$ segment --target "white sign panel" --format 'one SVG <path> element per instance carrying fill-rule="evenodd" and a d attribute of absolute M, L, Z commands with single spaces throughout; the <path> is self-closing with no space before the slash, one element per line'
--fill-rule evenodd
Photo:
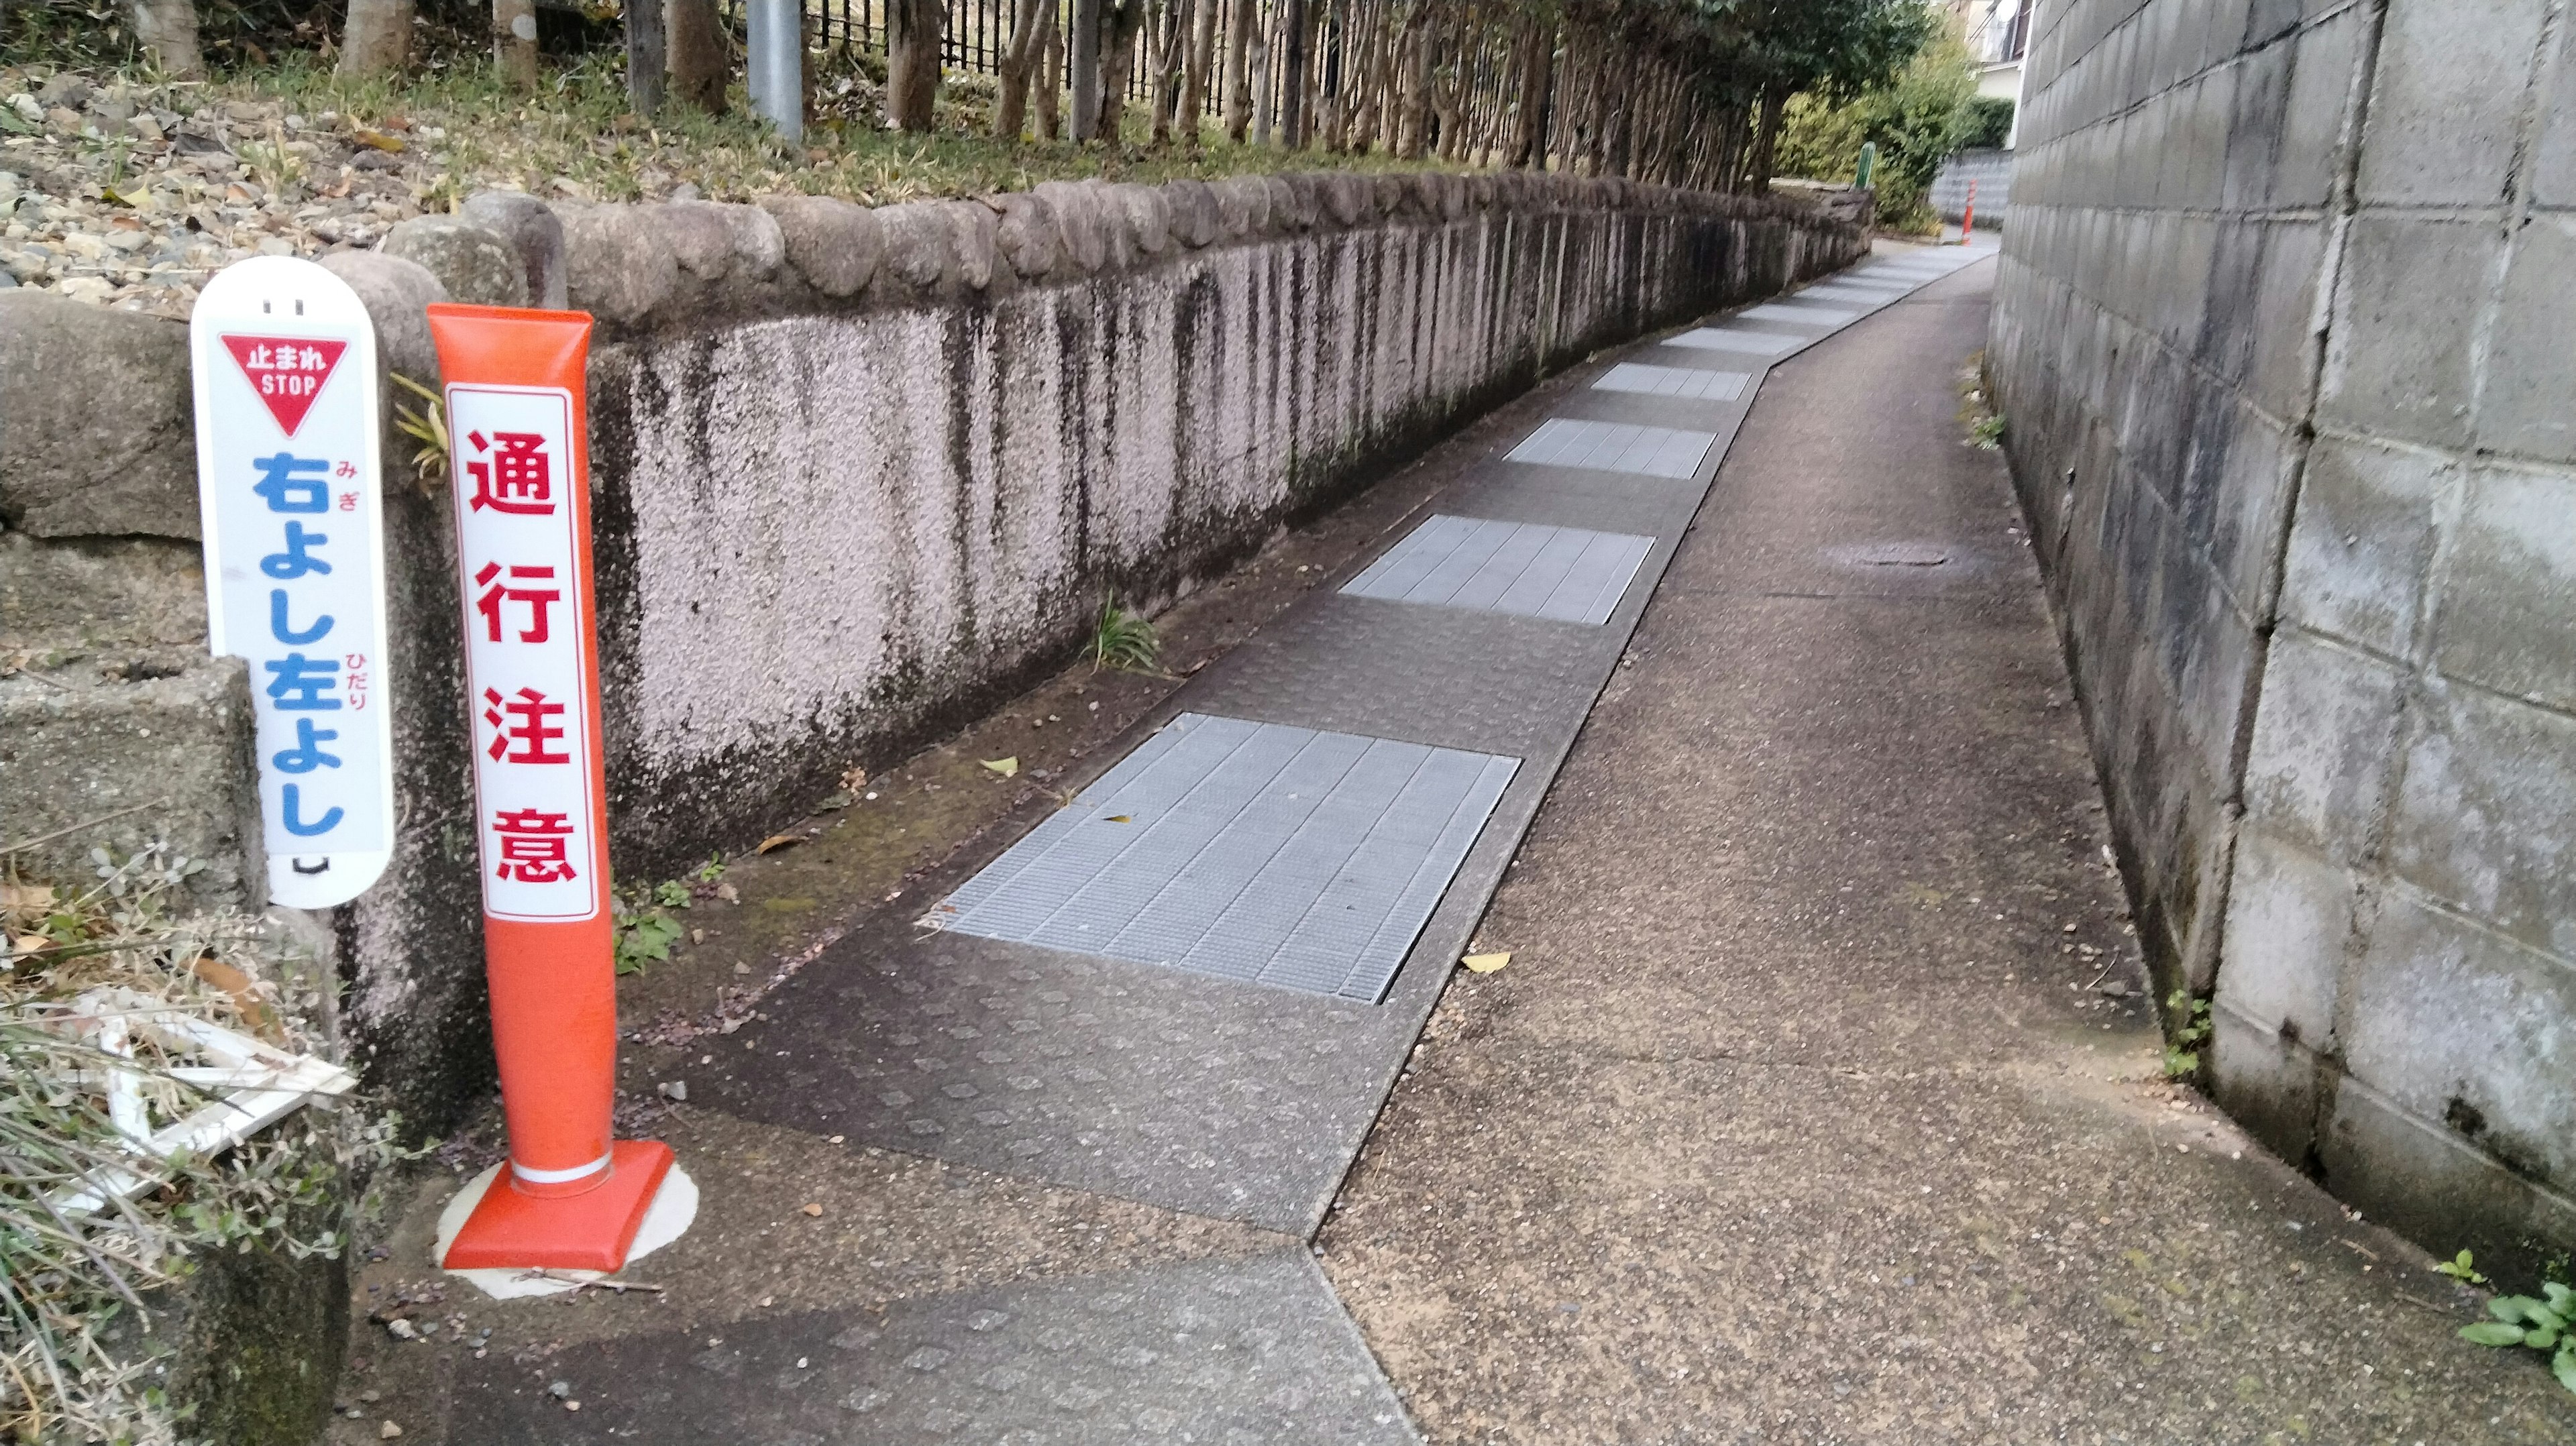
<path fill-rule="evenodd" d="M 386 634 L 376 347 L 371 321 L 354 291 L 319 265 L 291 258 L 261 256 L 230 266 L 208 282 L 190 321 L 196 437 L 212 653 L 245 658 L 256 715 L 259 774 L 272 902 L 298 908 L 326 907 L 355 898 L 378 878 L 390 857 L 393 816 L 391 729 L 384 652 Z"/>
<path fill-rule="evenodd" d="M 457 384 L 446 388 L 464 592 L 468 697 L 475 717 L 475 767 L 486 914 L 496 918 L 532 921 L 586 920 L 601 907 L 603 881 L 595 878 L 597 804 L 592 794 L 594 740 L 588 736 L 586 632 L 579 614 L 582 560 L 571 463 L 572 398 L 563 389 Z"/>

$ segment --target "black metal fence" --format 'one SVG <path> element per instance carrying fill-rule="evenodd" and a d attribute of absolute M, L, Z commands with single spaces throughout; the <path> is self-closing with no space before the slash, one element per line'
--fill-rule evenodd
<path fill-rule="evenodd" d="M 998 74 L 1008 50 L 1016 8 L 1011 0 L 946 0 L 941 62 L 946 69 L 984 74 Z M 825 51 L 840 47 L 882 50 L 886 42 L 886 0 L 803 0 L 803 11 L 816 44 Z M 1150 95 L 1155 59 L 1170 38 L 1166 28 L 1176 22 L 1175 7 L 1160 6 L 1134 37 L 1135 54 L 1128 69 L 1127 98 L 1142 101 Z M 1265 33 L 1272 22 L 1271 5 L 1262 0 L 1207 0 L 1218 5 L 1217 35 L 1227 35 L 1237 4 L 1256 7 L 1255 27 Z M 1044 0 L 1064 54 L 1070 56 L 1073 6 L 1070 0 Z M 1213 84 L 1203 104 L 1212 116 L 1222 101 Z M 1272 80 L 1273 98 L 1285 79 Z"/>
<path fill-rule="evenodd" d="M 984 74 L 998 74 L 1007 53 L 1015 18 L 1013 0 L 946 0 L 941 55 L 944 68 Z M 819 45 L 826 51 L 837 47 L 882 49 L 886 42 L 886 8 L 884 0 L 803 0 L 803 11 Z M 1148 91 L 1145 36 L 1140 31 L 1138 63 L 1130 68 L 1129 97 L 1141 100 Z M 1053 22 L 1069 55 L 1072 6 L 1068 0 L 1053 0 Z"/>
<path fill-rule="evenodd" d="M 1264 124 L 1281 117 L 1288 81 L 1285 67 L 1287 0 L 1199 0 L 1213 7 L 1221 62 L 1226 38 L 1234 34 L 1240 7 L 1250 7 L 1249 32 L 1255 49 L 1245 68 L 1252 85 L 1251 130 L 1258 139 Z M 949 71 L 998 76 L 1008 50 L 1015 13 L 1015 0 L 945 0 L 941 63 Z M 887 40 L 887 0 L 801 0 L 810 44 L 822 50 L 883 50 Z M 1149 2 L 1149 14 L 1134 34 L 1124 93 L 1131 104 L 1150 100 L 1159 58 L 1180 55 L 1191 39 L 1174 28 L 1196 23 L 1189 6 Z M 1351 67 L 1365 64 L 1338 12 L 1329 9 L 1312 20 L 1314 98 L 1328 106 L 1358 80 Z M 1513 81 L 1503 70 L 1504 52 L 1479 48 L 1444 54 L 1440 63 L 1454 79 L 1462 110 L 1500 109 L 1511 104 Z M 1070 58 L 1074 0 L 1039 0 L 1054 29 L 1060 56 Z M 1200 117 L 1176 117 L 1182 129 L 1217 118 L 1224 106 L 1222 75 L 1210 75 L 1202 91 Z M 742 0 L 724 0 L 739 24 Z"/>

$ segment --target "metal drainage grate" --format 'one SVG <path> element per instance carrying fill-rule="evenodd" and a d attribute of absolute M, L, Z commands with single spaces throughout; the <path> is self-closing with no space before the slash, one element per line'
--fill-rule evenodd
<path fill-rule="evenodd" d="M 1776 334 L 1703 327 L 1668 338 L 1663 344 L 1679 347 L 1760 355 L 1778 355 L 1804 344 L 1806 338 Z"/>
<path fill-rule="evenodd" d="M 1675 479 L 1692 478 L 1715 439 L 1709 432 L 1551 417 L 1508 455 L 1510 461 L 1632 473 Z"/>
<path fill-rule="evenodd" d="M 1381 998 L 1518 767 L 1516 759 L 1274 724 L 1183 713 L 960 889 L 926 921 L 948 930 L 1372 1002 Z"/>
<path fill-rule="evenodd" d="M 1730 402 L 1740 399 L 1751 378 L 1746 373 L 1623 362 L 1614 366 L 1593 384 L 1594 389 L 1695 400 Z"/>
<path fill-rule="evenodd" d="M 1606 623 L 1653 544 L 1652 538 L 1534 524 L 1434 515 L 1341 589 L 1344 595 L 1490 611 L 1589 625 Z"/>
<path fill-rule="evenodd" d="M 1765 322 L 1782 322 L 1801 325 L 1832 326 L 1853 320 L 1860 315 L 1859 311 L 1836 307 L 1799 305 L 1795 306 L 1772 303 L 1752 307 L 1739 314 L 1738 319 Z"/>

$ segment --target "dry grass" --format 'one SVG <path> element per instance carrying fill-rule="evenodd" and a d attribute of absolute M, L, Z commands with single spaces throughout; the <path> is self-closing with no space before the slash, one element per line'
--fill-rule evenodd
<path fill-rule="evenodd" d="M 884 131 L 870 121 L 879 101 L 867 58 L 817 58 L 814 111 L 803 145 L 791 147 L 750 117 L 738 87 L 728 113 L 713 116 L 675 103 L 650 120 L 631 113 L 613 58 L 594 57 L 549 70 L 533 96 L 508 91 L 479 60 L 404 78 L 350 82 L 303 58 L 221 80 L 208 87 L 218 100 L 280 100 L 309 114 L 331 111 L 373 128 L 400 121 L 444 133 L 432 146 L 434 201 L 501 184 L 538 194 L 607 201 L 661 198 L 685 183 L 709 199 L 739 201 L 786 192 L 832 195 L 868 204 L 1024 189 L 1041 181 L 1095 177 L 1147 182 L 1295 169 L 1423 170 L 1383 155 L 1354 156 L 1229 144 L 1212 127 L 1197 145 L 1144 146 L 1141 107 L 1128 109 L 1134 140 L 1117 148 L 1052 141 L 1001 142 L 983 134 L 995 93 L 989 76 L 954 76 L 944 88 L 938 129 L 924 135 Z"/>
<path fill-rule="evenodd" d="M 155 1383 L 155 1355 L 115 1322 L 147 1310 L 153 1292 L 177 1282 L 204 1253 L 266 1246 L 308 1255 L 342 1248 L 347 1172 L 393 1159 L 391 1122 L 368 1123 L 354 1111 L 306 1109 L 219 1157 L 139 1161 L 101 1096 L 112 1072 L 137 1081 L 147 1130 L 186 1117 L 208 1098 L 176 1077 L 148 1036 L 129 1040 L 130 1054 L 110 1052 L 79 1025 L 83 995 L 106 988 L 148 1001 L 153 1010 L 208 1020 L 295 1051 L 314 1051 L 323 998 L 259 919 L 190 909 L 185 881 L 202 866 L 155 846 L 123 860 L 95 850 L 93 878 L 34 882 L 0 856 L 0 1439 L 172 1442 L 177 1422 Z M 140 1166 L 163 1185 L 86 1214 L 63 1202 L 97 1180 Z"/>

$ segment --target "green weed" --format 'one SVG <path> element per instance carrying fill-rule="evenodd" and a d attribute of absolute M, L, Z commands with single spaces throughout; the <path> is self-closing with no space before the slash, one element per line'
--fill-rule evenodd
<path fill-rule="evenodd" d="M 615 973 L 621 976 L 639 974 L 651 963 L 666 961 L 685 930 L 672 911 L 691 908 L 695 900 L 690 882 L 670 881 L 612 894 L 612 912 L 615 928 Z"/>
<path fill-rule="evenodd" d="M 2576 1394 L 2576 1289 L 2554 1281 L 2543 1285 L 2543 1297 L 2501 1296 L 2488 1300 L 2488 1312 L 2493 1319 L 2462 1327 L 2457 1334 L 2475 1344 L 2497 1348 L 2520 1346 L 2549 1353 L 2552 1373 L 2565 1389 Z M 2464 1249 L 2454 1262 L 2438 1267 L 2448 1274 L 2471 1266 L 2472 1256 Z"/>
<path fill-rule="evenodd" d="M 423 399 L 423 408 L 397 403 L 395 429 L 414 441 L 412 462 L 419 487 L 424 496 L 434 496 L 448 469 L 450 448 L 442 396 L 400 372 L 388 372 L 394 382 Z"/>
<path fill-rule="evenodd" d="M 2211 1005 L 2208 1000 L 2192 998 L 2186 991 L 2178 989 L 2167 998 L 2166 1006 L 2181 1022 L 2174 1027 L 2164 1054 L 2164 1067 L 2168 1077 L 2181 1078 L 2195 1073 L 2200 1065 L 2200 1048 L 2212 1034 Z"/>
<path fill-rule="evenodd" d="M 1088 651 L 1095 669 L 1106 667 L 1127 671 L 1152 672 L 1158 668 L 1161 643 L 1150 620 L 1117 604 L 1114 598 L 1105 600 Z"/>

